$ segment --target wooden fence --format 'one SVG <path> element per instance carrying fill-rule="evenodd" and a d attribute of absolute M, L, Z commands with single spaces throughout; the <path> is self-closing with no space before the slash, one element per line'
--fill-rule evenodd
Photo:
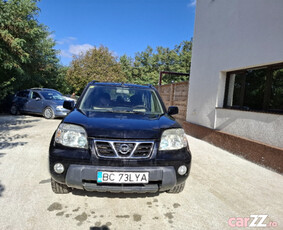
<path fill-rule="evenodd" d="M 175 118 L 181 121 L 185 121 L 186 120 L 187 106 L 188 97 L 188 93 L 189 81 L 184 81 L 186 82 L 182 82 L 164 85 L 159 86 L 155 86 L 163 100 L 167 108 L 170 106 L 177 106 L 179 109 L 179 113 L 176 115 L 174 115 Z"/>

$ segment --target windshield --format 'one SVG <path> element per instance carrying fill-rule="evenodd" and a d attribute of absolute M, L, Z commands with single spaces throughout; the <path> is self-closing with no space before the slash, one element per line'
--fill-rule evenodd
<path fill-rule="evenodd" d="M 103 112 L 126 113 L 133 113 L 154 114 L 158 115 L 164 113 L 162 107 L 158 98 L 154 90 L 150 89 L 144 89 L 127 87 L 115 86 L 93 86 L 93 85 L 88 88 L 86 93 L 80 104 L 79 109 L 86 111 Z"/>
<path fill-rule="evenodd" d="M 61 94 L 55 91 L 42 91 L 41 93 L 43 97 L 47 100 L 64 100 L 64 99 Z"/>

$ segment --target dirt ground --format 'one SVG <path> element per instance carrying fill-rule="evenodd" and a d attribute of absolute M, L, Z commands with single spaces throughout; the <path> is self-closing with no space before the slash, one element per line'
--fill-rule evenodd
<path fill-rule="evenodd" d="M 58 119 L 50 120 L 34 116 L 0 116 L 0 229 L 39 229 L 43 230 L 62 229 L 112 230 L 117 229 L 163 229 L 238 229 L 229 225 L 229 218 L 250 217 L 249 226 L 252 220 L 251 215 L 269 215 L 264 222 L 267 226 L 257 229 L 283 229 L 283 177 L 279 174 L 259 166 L 211 145 L 207 143 L 188 136 L 193 158 L 191 172 L 184 191 L 179 194 L 169 194 L 165 193 L 153 194 L 127 194 L 95 193 L 80 191 L 74 191 L 66 195 L 58 195 L 53 193 L 50 186 L 50 177 L 48 169 L 48 148 L 51 137 L 60 122 Z M 230 219 L 233 226 L 238 219 Z M 270 222 L 278 227 L 268 227 Z M 253 229 L 257 227 L 247 227 Z"/>

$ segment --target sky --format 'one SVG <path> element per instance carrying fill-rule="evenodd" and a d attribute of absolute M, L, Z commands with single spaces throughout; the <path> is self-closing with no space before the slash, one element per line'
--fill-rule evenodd
<path fill-rule="evenodd" d="M 138 52 L 144 51 L 148 45 L 154 48 L 161 46 L 171 48 L 185 40 L 189 40 L 193 37 L 195 10 L 195 0 L 42 0 L 37 4 L 41 11 L 38 18 L 39 22 L 48 26 L 56 43 L 55 49 L 61 50 L 59 56 L 62 65 L 69 65 L 72 59 L 72 55 L 76 55 L 88 49 L 102 45 L 108 47 L 113 54 L 118 57 L 125 54 L 132 57 Z"/>

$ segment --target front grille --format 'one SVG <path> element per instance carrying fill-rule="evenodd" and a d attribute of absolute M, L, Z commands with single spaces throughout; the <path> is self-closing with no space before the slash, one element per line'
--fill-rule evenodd
<path fill-rule="evenodd" d="M 104 156 L 110 156 L 108 157 L 115 156 L 115 153 L 110 144 L 106 142 L 103 142 L 97 141 L 95 145 L 96 145 L 96 148 L 99 153 Z"/>
<path fill-rule="evenodd" d="M 138 145 L 135 152 L 132 154 L 136 157 L 146 157 L 151 150 L 152 146 L 152 144 L 150 143 L 142 143 Z"/>
<path fill-rule="evenodd" d="M 102 140 L 94 140 L 94 145 L 97 156 L 103 158 L 149 158 L 151 155 L 153 149 L 154 143 L 153 141 L 122 141 Z"/>

